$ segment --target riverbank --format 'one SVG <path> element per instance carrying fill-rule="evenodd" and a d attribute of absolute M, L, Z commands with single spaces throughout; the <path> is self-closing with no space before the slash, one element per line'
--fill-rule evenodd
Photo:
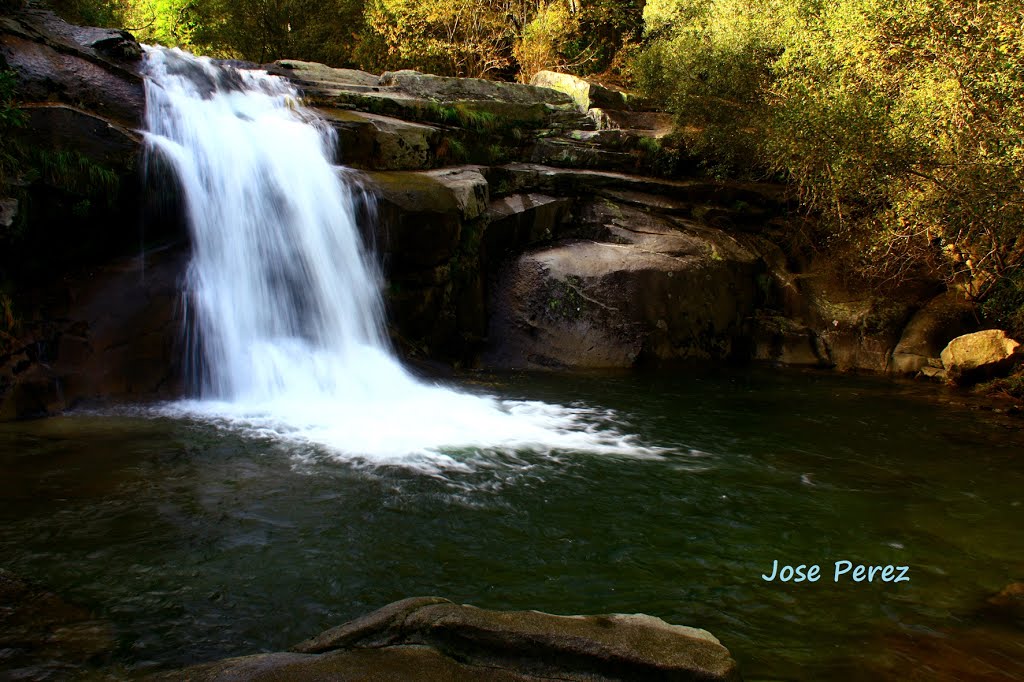
<path fill-rule="evenodd" d="M 928 279 L 910 281 L 896 291 L 875 292 L 845 282 L 838 263 L 795 239 L 810 227 L 785 186 L 730 182 L 688 175 L 683 163 L 667 179 L 660 155 L 673 154 L 673 121 L 659 112 L 637 110 L 635 99 L 570 77 L 550 78 L 532 86 L 398 72 L 378 75 L 285 60 L 266 67 L 289 81 L 333 130 L 340 159 L 355 170 L 347 177 L 367 190 L 356 196 L 363 234 L 382 265 L 391 342 L 407 359 L 466 367 L 552 370 L 670 365 L 681 361 L 750 362 L 910 375 L 941 370 L 941 350 L 955 337 L 984 325 L 964 296 Z M 18 105 L 29 120 L 16 134 L 45 153 L 72 155 L 90 178 L 118 178 L 118 194 L 99 200 L 105 187 L 43 172 L 11 190 L 18 238 L 10 237 L 3 269 L 15 286 L 0 365 L 3 418 L 42 416 L 87 403 L 168 398 L 184 391 L 182 280 L 191 251 L 177 182 L 158 162 L 141 179 L 143 95 L 139 45 L 125 32 L 71 27 L 43 9 L 32 7 L 4 18 L 0 50 L 18 82 Z"/>

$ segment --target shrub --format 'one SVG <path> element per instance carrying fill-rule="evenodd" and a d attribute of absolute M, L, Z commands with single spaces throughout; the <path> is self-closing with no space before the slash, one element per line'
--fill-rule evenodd
<path fill-rule="evenodd" d="M 795 184 L 806 207 L 819 215 L 824 241 L 858 254 L 857 270 L 873 282 L 893 282 L 925 271 L 965 286 L 980 301 L 994 294 L 1024 263 L 1024 46 L 1019 38 L 1024 6 L 990 0 L 837 0 L 652 0 L 645 10 L 649 44 L 634 66 L 641 87 L 676 113 L 711 172 L 765 176 L 775 174 Z"/>

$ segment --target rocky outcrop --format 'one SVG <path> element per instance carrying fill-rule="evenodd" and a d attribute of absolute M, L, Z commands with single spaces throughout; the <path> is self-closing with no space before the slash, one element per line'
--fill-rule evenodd
<path fill-rule="evenodd" d="M 317 106 L 339 132 L 339 154 L 346 164 L 369 170 L 416 170 L 463 163 L 492 164 L 516 160 L 574 168 L 637 171 L 648 165 L 660 148 L 659 140 L 674 131 L 673 117 L 661 113 L 627 111 L 626 95 L 567 75 L 542 72 L 536 85 L 437 76 L 411 71 L 388 72 L 379 76 L 349 69 L 335 69 L 318 64 L 285 59 L 268 66 L 270 72 L 289 78 L 301 89 L 307 103 Z"/>
<path fill-rule="evenodd" d="M 956 384 L 969 385 L 990 378 L 1004 375 L 1024 360 L 1024 356 L 1019 343 L 1011 338 L 1003 330 L 987 330 L 956 337 L 941 351 L 940 357 L 948 379 Z"/>
<path fill-rule="evenodd" d="M 531 85 L 551 89 L 569 95 L 581 113 L 585 113 L 594 108 L 609 110 L 625 110 L 630 108 L 628 103 L 629 95 L 621 90 L 614 89 L 568 74 L 560 73 L 547 70 L 543 70 L 532 76 Z"/>
<path fill-rule="evenodd" d="M 606 200 L 580 205 L 582 224 L 593 232 L 591 239 L 566 241 L 522 255 L 505 271 L 496 291 L 490 332 L 491 346 L 486 357 L 488 364 L 509 367 L 632 367 L 639 362 L 696 359 L 723 359 L 735 355 L 735 343 L 742 335 L 743 322 L 757 308 L 759 259 L 722 231 L 679 219 L 666 219 Z"/>
<path fill-rule="evenodd" d="M 727 649 L 708 631 L 671 624 L 647 615 L 559 616 L 534 611 L 502 612 L 455 604 L 445 599 L 428 597 L 403 600 L 326 632 L 295 647 L 292 653 L 266 654 L 226 660 L 155 677 L 161 680 L 221 681 L 226 680 L 425 680 L 469 681 L 482 679 L 524 682 L 555 679 L 596 681 L 653 679 L 689 681 L 740 680 L 738 670 Z"/>
<path fill-rule="evenodd" d="M 333 68 L 301 61 L 283 60 L 267 66 L 268 71 L 288 78 L 300 88 L 307 102 L 316 106 L 357 110 L 400 118 L 409 121 L 445 124 L 457 127 L 482 128 L 521 128 L 532 129 L 577 124 L 586 119 L 577 113 L 570 96 L 545 88 L 477 79 L 444 77 L 407 70 L 385 73 L 378 77 L 361 71 Z"/>
<path fill-rule="evenodd" d="M 952 291 L 935 297 L 914 314 L 906 326 L 892 354 L 892 372 L 899 374 L 915 374 L 926 368 L 943 369 L 940 353 L 950 340 L 967 332 L 977 324 L 976 312 L 973 305 L 958 292 Z"/>
<path fill-rule="evenodd" d="M 486 325 L 479 246 L 489 200 L 489 186 L 479 167 L 467 166 L 412 173 L 372 172 L 365 174 L 368 186 L 379 198 L 379 218 L 373 238 L 381 255 L 388 284 L 386 296 L 397 344 L 409 355 L 462 358 L 482 339 Z"/>
<path fill-rule="evenodd" d="M 140 168 L 144 89 L 138 66 L 143 50 L 127 32 L 72 26 L 32 3 L 26 9 L 0 17 L 0 62 L 13 71 L 17 82 L 16 101 L 25 115 L 25 126 L 13 130 L 14 141 L 27 151 L 19 157 L 20 169 L 7 189 L 12 195 L 3 205 L 14 207 L 7 231 L 0 232 L 0 275 L 16 288 L 9 290 L 17 320 L 0 342 L 0 419 L 47 415 L 89 398 L 146 397 L 174 392 L 172 377 L 179 362 L 172 348 L 177 339 L 178 282 L 185 260 L 157 250 L 140 259 L 140 246 L 180 242 L 183 232 L 179 216 L 163 219 L 148 213 Z M 160 182 L 163 193 L 173 183 Z M 151 182 L 167 180 L 151 174 Z"/>
<path fill-rule="evenodd" d="M 337 133 L 338 154 L 375 198 L 365 201 L 365 234 L 382 259 L 393 339 L 406 356 L 507 367 L 617 367 L 691 359 L 729 359 L 892 372 L 937 371 L 935 356 L 951 337 L 972 329 L 965 307 L 938 299 L 930 286 L 878 296 L 844 286 L 822 261 L 804 262 L 779 248 L 799 220 L 782 186 L 654 177 L 662 142 L 674 132 L 672 117 L 642 110 L 627 94 L 562 74 L 540 74 L 533 85 L 440 77 L 411 71 L 374 74 L 285 59 L 267 68 L 293 81 Z M 123 32 L 69 26 L 47 11 L 32 8 L 0 18 L 0 56 L 17 73 L 27 136 L 61 172 L 42 173 L 16 196 L 0 196 L 0 225 L 32 224 L 16 252 L 8 248 L 6 265 L 46 302 L 21 298 L 22 308 L 45 311 L 25 323 L 0 356 L 0 413 L 7 417 L 46 414 L 94 397 L 132 397 L 173 392 L 179 384 L 177 299 L 187 247 L 175 183 L 151 166 L 146 188 L 139 185 L 143 88 L 137 69 L 140 46 Z M 126 283 L 142 273 L 118 259 L 137 252 L 141 241 L 161 265 L 146 267 L 144 284 Z M 58 182 L 70 170 L 98 186 Z M 115 281 L 131 294 L 112 295 Z M 109 306 L 108 320 L 99 320 L 101 306 Z M 56 273 L 39 281 L 33 273 Z"/>
<path fill-rule="evenodd" d="M 24 329 L 6 354 L 0 354 L 0 420 L 46 416 L 89 401 L 114 400 L 144 400 L 181 395 L 184 348 L 181 342 L 181 277 L 188 259 L 187 250 L 167 248 L 103 266 L 64 280 L 59 286 L 40 293 L 48 298 L 35 304 L 36 309 L 48 311 L 48 318 L 23 323 Z"/>
<path fill-rule="evenodd" d="M 758 310 L 750 322 L 749 346 L 752 360 L 790 366 L 825 367 L 832 366 L 830 350 L 824 339 L 811 328 L 793 319 L 769 310 Z"/>
<path fill-rule="evenodd" d="M 602 302 L 579 314 L 591 314 L 589 337 L 605 324 L 621 345 L 613 353 L 607 341 L 586 360 L 587 366 L 628 366 L 636 362 L 704 358 L 744 357 L 743 329 L 762 296 L 762 258 L 733 237 L 785 211 L 784 196 L 773 187 L 702 181 L 667 181 L 619 173 L 568 170 L 528 164 L 510 164 L 502 166 L 466 166 L 418 172 L 366 172 L 363 177 L 380 199 L 380 233 L 375 236 L 389 282 L 388 299 L 397 340 L 407 353 L 460 359 L 504 366 L 577 366 L 579 354 L 551 352 L 551 357 L 527 349 L 525 337 L 511 330 L 523 329 L 530 310 L 553 312 L 565 283 L 587 282 L 584 296 Z M 537 257 L 559 262 L 557 285 L 520 276 Z M 547 340 L 567 334 L 558 344 L 573 348 L 581 323 L 579 317 L 554 322 Z M 619 261 L 598 255 L 602 248 L 619 255 Z M 514 294 L 507 284 L 517 282 Z"/>
<path fill-rule="evenodd" d="M 322 108 L 318 110 L 338 133 L 338 157 L 351 167 L 375 170 L 412 170 L 430 168 L 441 164 L 441 158 L 444 154 L 442 130 L 435 126 L 405 121 L 391 117 L 344 109 Z"/>
<path fill-rule="evenodd" d="M 37 7 L 32 7 L 0 18 L 0 59 L 18 75 L 18 99 L 24 102 L 62 102 L 129 129 L 138 128 L 144 108 L 143 80 L 135 67 L 142 54 L 140 46 L 131 35 L 123 31 L 72 26 L 61 20 L 51 12 Z"/>
<path fill-rule="evenodd" d="M 26 119 L 25 126 L 11 130 L 12 142 L 29 151 L 22 155 L 11 188 L 21 210 L 20 220 L 31 222 L 32 230 L 21 229 L 22 239 L 5 247 L 15 263 L 20 262 L 20 250 L 31 254 L 45 248 L 48 267 L 62 272 L 72 262 L 79 264 L 94 256 L 122 255 L 123 249 L 109 249 L 129 233 L 132 247 L 138 249 L 140 135 L 136 132 L 141 126 L 145 103 L 143 80 L 137 69 L 142 52 L 137 42 L 127 32 L 71 26 L 49 11 L 33 6 L 0 18 L 0 63 L 13 72 L 17 81 L 16 100 Z"/>
<path fill-rule="evenodd" d="M 890 370 L 892 353 L 902 334 L 902 330 L 918 305 L 922 294 L 908 289 L 903 295 L 880 295 L 847 286 L 833 275 L 831 267 L 828 263 L 819 263 L 815 268 L 797 278 L 798 290 L 803 300 L 804 312 L 797 318 L 813 329 L 827 351 L 829 363 L 840 371 L 865 370 L 882 373 Z"/>

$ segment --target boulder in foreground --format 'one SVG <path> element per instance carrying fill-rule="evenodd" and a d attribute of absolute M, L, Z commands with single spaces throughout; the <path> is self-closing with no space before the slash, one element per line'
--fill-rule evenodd
<path fill-rule="evenodd" d="M 516 681 L 547 680 L 740 680 L 738 670 L 727 649 L 707 631 L 667 623 L 647 615 L 559 616 L 533 611 L 504 612 L 479 609 L 432 596 L 402 600 L 301 643 L 290 653 L 266 654 L 225 660 L 158 676 L 165 680 L 431 680 L 469 681 L 482 679 Z"/>
<path fill-rule="evenodd" d="M 986 330 L 954 338 L 941 352 L 941 359 L 948 377 L 952 382 L 963 385 L 969 385 L 990 378 L 1006 374 L 1024 358 L 1019 343 L 1011 338 L 1003 330 Z"/>

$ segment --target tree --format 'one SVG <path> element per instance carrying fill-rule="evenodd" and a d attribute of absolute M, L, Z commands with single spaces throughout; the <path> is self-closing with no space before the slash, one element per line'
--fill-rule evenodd
<path fill-rule="evenodd" d="M 556 0 L 549 3 L 542 2 L 530 20 L 524 24 L 514 48 L 514 55 L 519 67 L 519 79 L 524 82 L 529 82 L 534 74 L 542 70 L 549 69 L 562 70 L 571 67 L 571 58 L 565 52 L 565 45 L 580 39 L 580 27 L 577 15 L 571 12 L 568 4 L 563 1 Z"/>
<path fill-rule="evenodd" d="M 522 3 L 515 0 L 370 0 L 366 9 L 367 27 L 374 37 L 379 54 L 368 56 L 384 68 L 413 68 L 443 75 L 483 77 L 507 70 L 512 63 L 512 47 L 515 36 L 515 22 L 508 20 L 523 15 Z"/>
<path fill-rule="evenodd" d="M 987 0 L 839 0 L 659 0 L 646 8 L 649 44 L 638 66 L 641 81 L 651 96 L 660 96 L 691 128 L 694 146 L 720 168 L 782 174 L 797 186 L 806 205 L 817 212 L 832 242 L 855 246 L 861 272 L 877 282 L 898 280 L 924 268 L 960 285 L 981 301 L 1017 280 L 1024 260 L 1024 49 L 1019 28 L 1024 24 L 1024 3 Z M 759 159 L 754 167 L 743 160 Z"/>

